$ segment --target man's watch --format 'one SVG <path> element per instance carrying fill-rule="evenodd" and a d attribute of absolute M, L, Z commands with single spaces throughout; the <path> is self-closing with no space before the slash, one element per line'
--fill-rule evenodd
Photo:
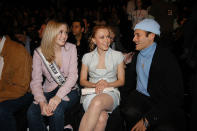
<path fill-rule="evenodd" d="M 149 124 L 147 120 L 145 119 L 147 118 L 143 118 L 143 122 L 145 127 L 148 128 Z"/>

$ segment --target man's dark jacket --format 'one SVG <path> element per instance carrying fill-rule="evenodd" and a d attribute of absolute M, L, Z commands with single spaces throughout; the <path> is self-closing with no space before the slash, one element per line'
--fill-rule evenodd
<path fill-rule="evenodd" d="M 147 90 L 150 95 L 150 99 L 154 104 L 153 108 L 151 109 L 145 114 L 144 115 L 148 120 L 153 125 L 164 119 L 172 120 L 172 121 L 176 120 L 178 122 L 181 118 L 184 122 L 184 116 L 182 108 L 183 104 L 183 85 L 182 74 L 177 61 L 173 54 L 167 49 L 161 47 L 157 45 L 152 61 L 150 68 L 148 82 L 148 86 Z M 131 63 L 127 66 L 126 73 L 126 81 L 125 85 L 127 89 L 131 91 L 136 89 L 137 78 L 136 69 L 136 65 L 138 52 L 133 57 L 132 63 Z M 126 96 L 125 99 L 126 104 L 131 104 L 127 98 Z"/>

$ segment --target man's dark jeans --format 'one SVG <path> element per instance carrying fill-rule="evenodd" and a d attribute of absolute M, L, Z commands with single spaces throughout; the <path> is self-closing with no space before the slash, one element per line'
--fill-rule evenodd
<path fill-rule="evenodd" d="M 16 129 L 16 123 L 14 115 L 14 113 L 24 108 L 26 108 L 32 103 L 33 99 L 33 95 L 30 93 L 26 93 L 25 95 L 19 98 L 13 100 L 9 100 L 2 102 L 0 102 L 0 125 L 1 131 L 16 131 L 17 127 Z"/>

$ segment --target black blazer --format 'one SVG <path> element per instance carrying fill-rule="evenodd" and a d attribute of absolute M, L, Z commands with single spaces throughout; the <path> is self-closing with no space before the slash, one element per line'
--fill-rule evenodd
<path fill-rule="evenodd" d="M 168 49 L 163 48 L 158 45 L 157 46 L 155 52 L 153 56 L 152 62 L 150 67 L 148 83 L 148 87 L 147 89 L 150 95 L 150 99 L 154 104 L 153 108 L 143 117 L 146 117 L 150 123 L 151 124 L 153 124 L 162 119 L 167 117 L 170 119 L 178 118 L 176 117 L 179 116 L 183 115 L 182 107 L 183 105 L 183 83 L 181 70 L 175 57 Z M 129 79 L 127 76 L 126 81 L 126 85 L 127 87 L 128 85 L 131 90 L 136 89 L 136 82 L 137 84 L 136 77 L 137 77 L 136 72 L 136 67 L 137 57 L 138 53 L 136 53 L 133 58 L 132 62 L 129 66 L 126 73 L 130 72 L 129 73 Z M 175 116 L 174 118 L 172 117 Z"/>

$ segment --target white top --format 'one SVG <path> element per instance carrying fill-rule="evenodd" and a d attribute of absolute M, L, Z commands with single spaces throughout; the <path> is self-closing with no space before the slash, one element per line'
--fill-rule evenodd
<path fill-rule="evenodd" d="M 4 60 L 2 56 L 0 56 L 0 78 L 1 80 L 1 76 L 4 64 Z M 1 41 L 0 44 L 0 55 L 3 48 L 6 38 L 3 36 Z"/>
<path fill-rule="evenodd" d="M 102 79 L 107 81 L 108 82 L 113 82 L 117 80 L 117 70 L 118 64 L 120 64 L 124 59 L 124 57 L 122 53 L 118 51 L 112 50 L 110 47 L 106 53 L 105 58 L 105 65 L 106 69 L 96 69 L 96 68 L 98 64 L 99 57 L 98 56 L 97 47 L 94 51 L 85 54 L 82 59 L 82 63 L 88 66 L 89 80 L 91 82 L 95 83 Z M 117 88 L 114 89 L 118 90 Z M 119 97 L 119 94 L 118 95 Z"/>

